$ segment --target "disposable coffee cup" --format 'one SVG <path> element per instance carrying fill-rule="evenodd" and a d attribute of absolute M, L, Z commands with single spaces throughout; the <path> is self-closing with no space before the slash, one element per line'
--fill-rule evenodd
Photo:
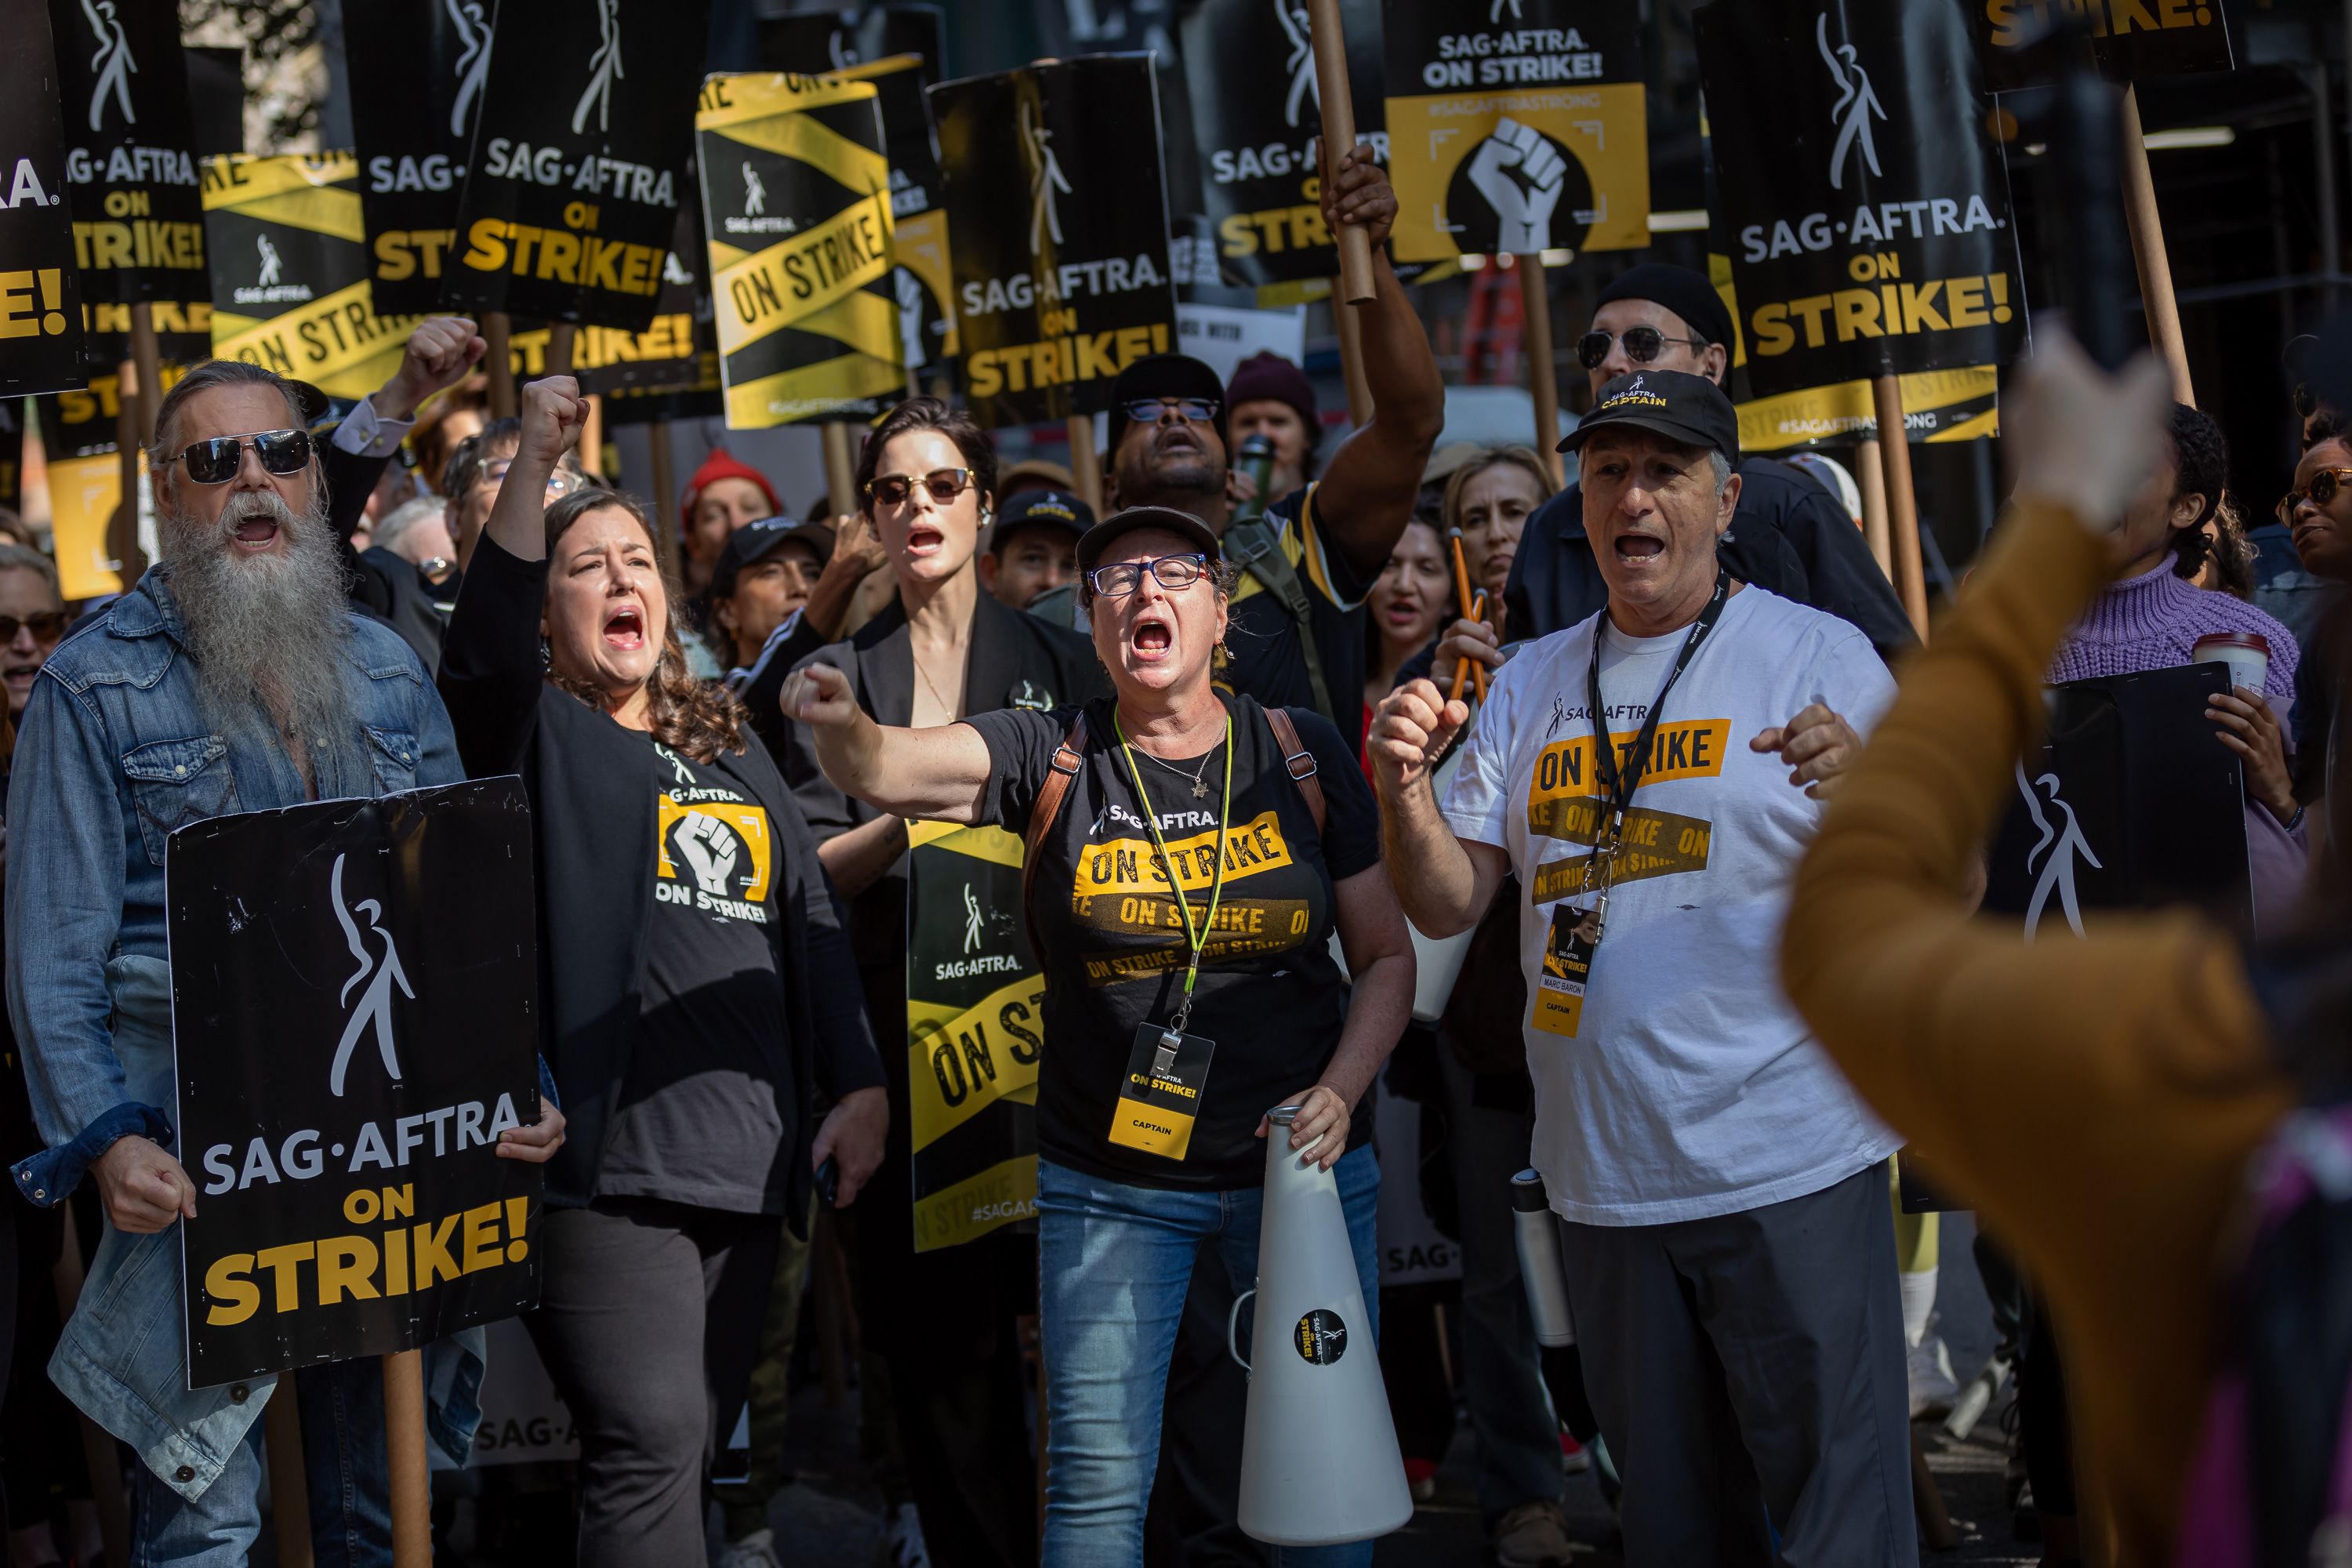
<path fill-rule="evenodd" d="M 2198 639 L 2192 649 L 2192 662 L 2218 662 L 2230 668 L 2231 686 L 2263 692 L 2270 657 L 2270 647 L 2264 636 L 2247 632 L 2211 633 Z"/>

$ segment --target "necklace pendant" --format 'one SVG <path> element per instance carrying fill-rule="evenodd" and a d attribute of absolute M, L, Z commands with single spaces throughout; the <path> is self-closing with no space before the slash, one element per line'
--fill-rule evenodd
<path fill-rule="evenodd" d="M 1192 782 L 1192 793 L 1194 799 L 1206 799 L 1210 792 L 1204 779 L 1196 779 Z"/>

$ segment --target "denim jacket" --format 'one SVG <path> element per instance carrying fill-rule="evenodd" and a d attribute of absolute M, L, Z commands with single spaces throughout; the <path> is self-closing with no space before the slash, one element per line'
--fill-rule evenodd
<path fill-rule="evenodd" d="M 15 754 L 8 797 L 7 992 L 37 1127 L 47 1148 L 12 1168 L 19 1195 L 44 1207 L 63 1201 L 111 1142 L 139 1132 L 178 1153 L 165 902 L 164 849 L 173 828 L 211 816 L 300 805 L 312 798 L 257 705 L 255 723 L 235 737 L 217 732 L 205 715 L 166 568 L 158 567 L 54 652 L 34 685 Z M 212 1483 L 268 1400 L 274 1378 L 189 1390 L 182 1316 L 182 1251 L 174 1231 L 132 1237 L 108 1223 L 49 1370 L 59 1388 L 101 1426 L 135 1447 L 158 1478 L 193 1500 Z M 358 731 L 312 738 L 316 798 L 369 797 L 464 778 L 448 719 L 419 659 L 390 628 L 356 616 L 341 679 Z M 477 1423 L 481 1339 L 475 1330 L 427 1352 L 457 1352 L 464 1364 L 426 1379 L 446 1397 L 427 1417 L 436 1439 L 462 1463 Z"/>

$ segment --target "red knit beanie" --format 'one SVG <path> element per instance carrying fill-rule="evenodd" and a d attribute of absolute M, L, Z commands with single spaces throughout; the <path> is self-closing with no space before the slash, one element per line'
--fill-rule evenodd
<path fill-rule="evenodd" d="M 767 477 L 721 449 L 714 449 L 692 476 L 682 495 L 680 510 L 681 527 L 690 533 L 694 510 L 702 492 L 716 481 L 727 479 L 745 479 L 756 486 L 764 496 L 772 516 L 784 512 L 777 494 Z"/>

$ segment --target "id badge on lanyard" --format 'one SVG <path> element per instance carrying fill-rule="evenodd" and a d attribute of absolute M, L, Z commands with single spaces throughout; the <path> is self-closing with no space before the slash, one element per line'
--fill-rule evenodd
<path fill-rule="evenodd" d="M 1568 1039 L 1578 1037 L 1594 956 L 1604 934 L 1610 896 L 1624 841 L 1624 824 L 1629 802 L 1647 765 L 1666 697 L 1717 620 L 1730 591 L 1727 574 L 1719 570 L 1714 595 L 1695 623 L 1620 769 L 1609 731 L 1599 682 L 1600 627 L 1596 626 L 1588 679 L 1588 704 L 1593 728 L 1594 780 L 1603 793 L 1601 824 L 1578 890 L 1553 905 L 1537 983 L 1531 988 L 1531 1026 L 1544 1032 Z"/>
<path fill-rule="evenodd" d="M 1203 1037 L 1146 1023 L 1138 1026 L 1109 1134 L 1110 1142 L 1181 1162 L 1189 1152 L 1189 1141 L 1204 1092 L 1214 1043 Z"/>
<path fill-rule="evenodd" d="M 1533 989 L 1532 1026 L 1548 1033 L 1570 1039 L 1578 1035 L 1592 961 L 1602 936 L 1614 858 L 1597 850 L 1587 865 L 1587 890 L 1554 904 L 1537 985 Z M 1596 864 L 1601 867 L 1598 894 L 1589 891 Z"/>

